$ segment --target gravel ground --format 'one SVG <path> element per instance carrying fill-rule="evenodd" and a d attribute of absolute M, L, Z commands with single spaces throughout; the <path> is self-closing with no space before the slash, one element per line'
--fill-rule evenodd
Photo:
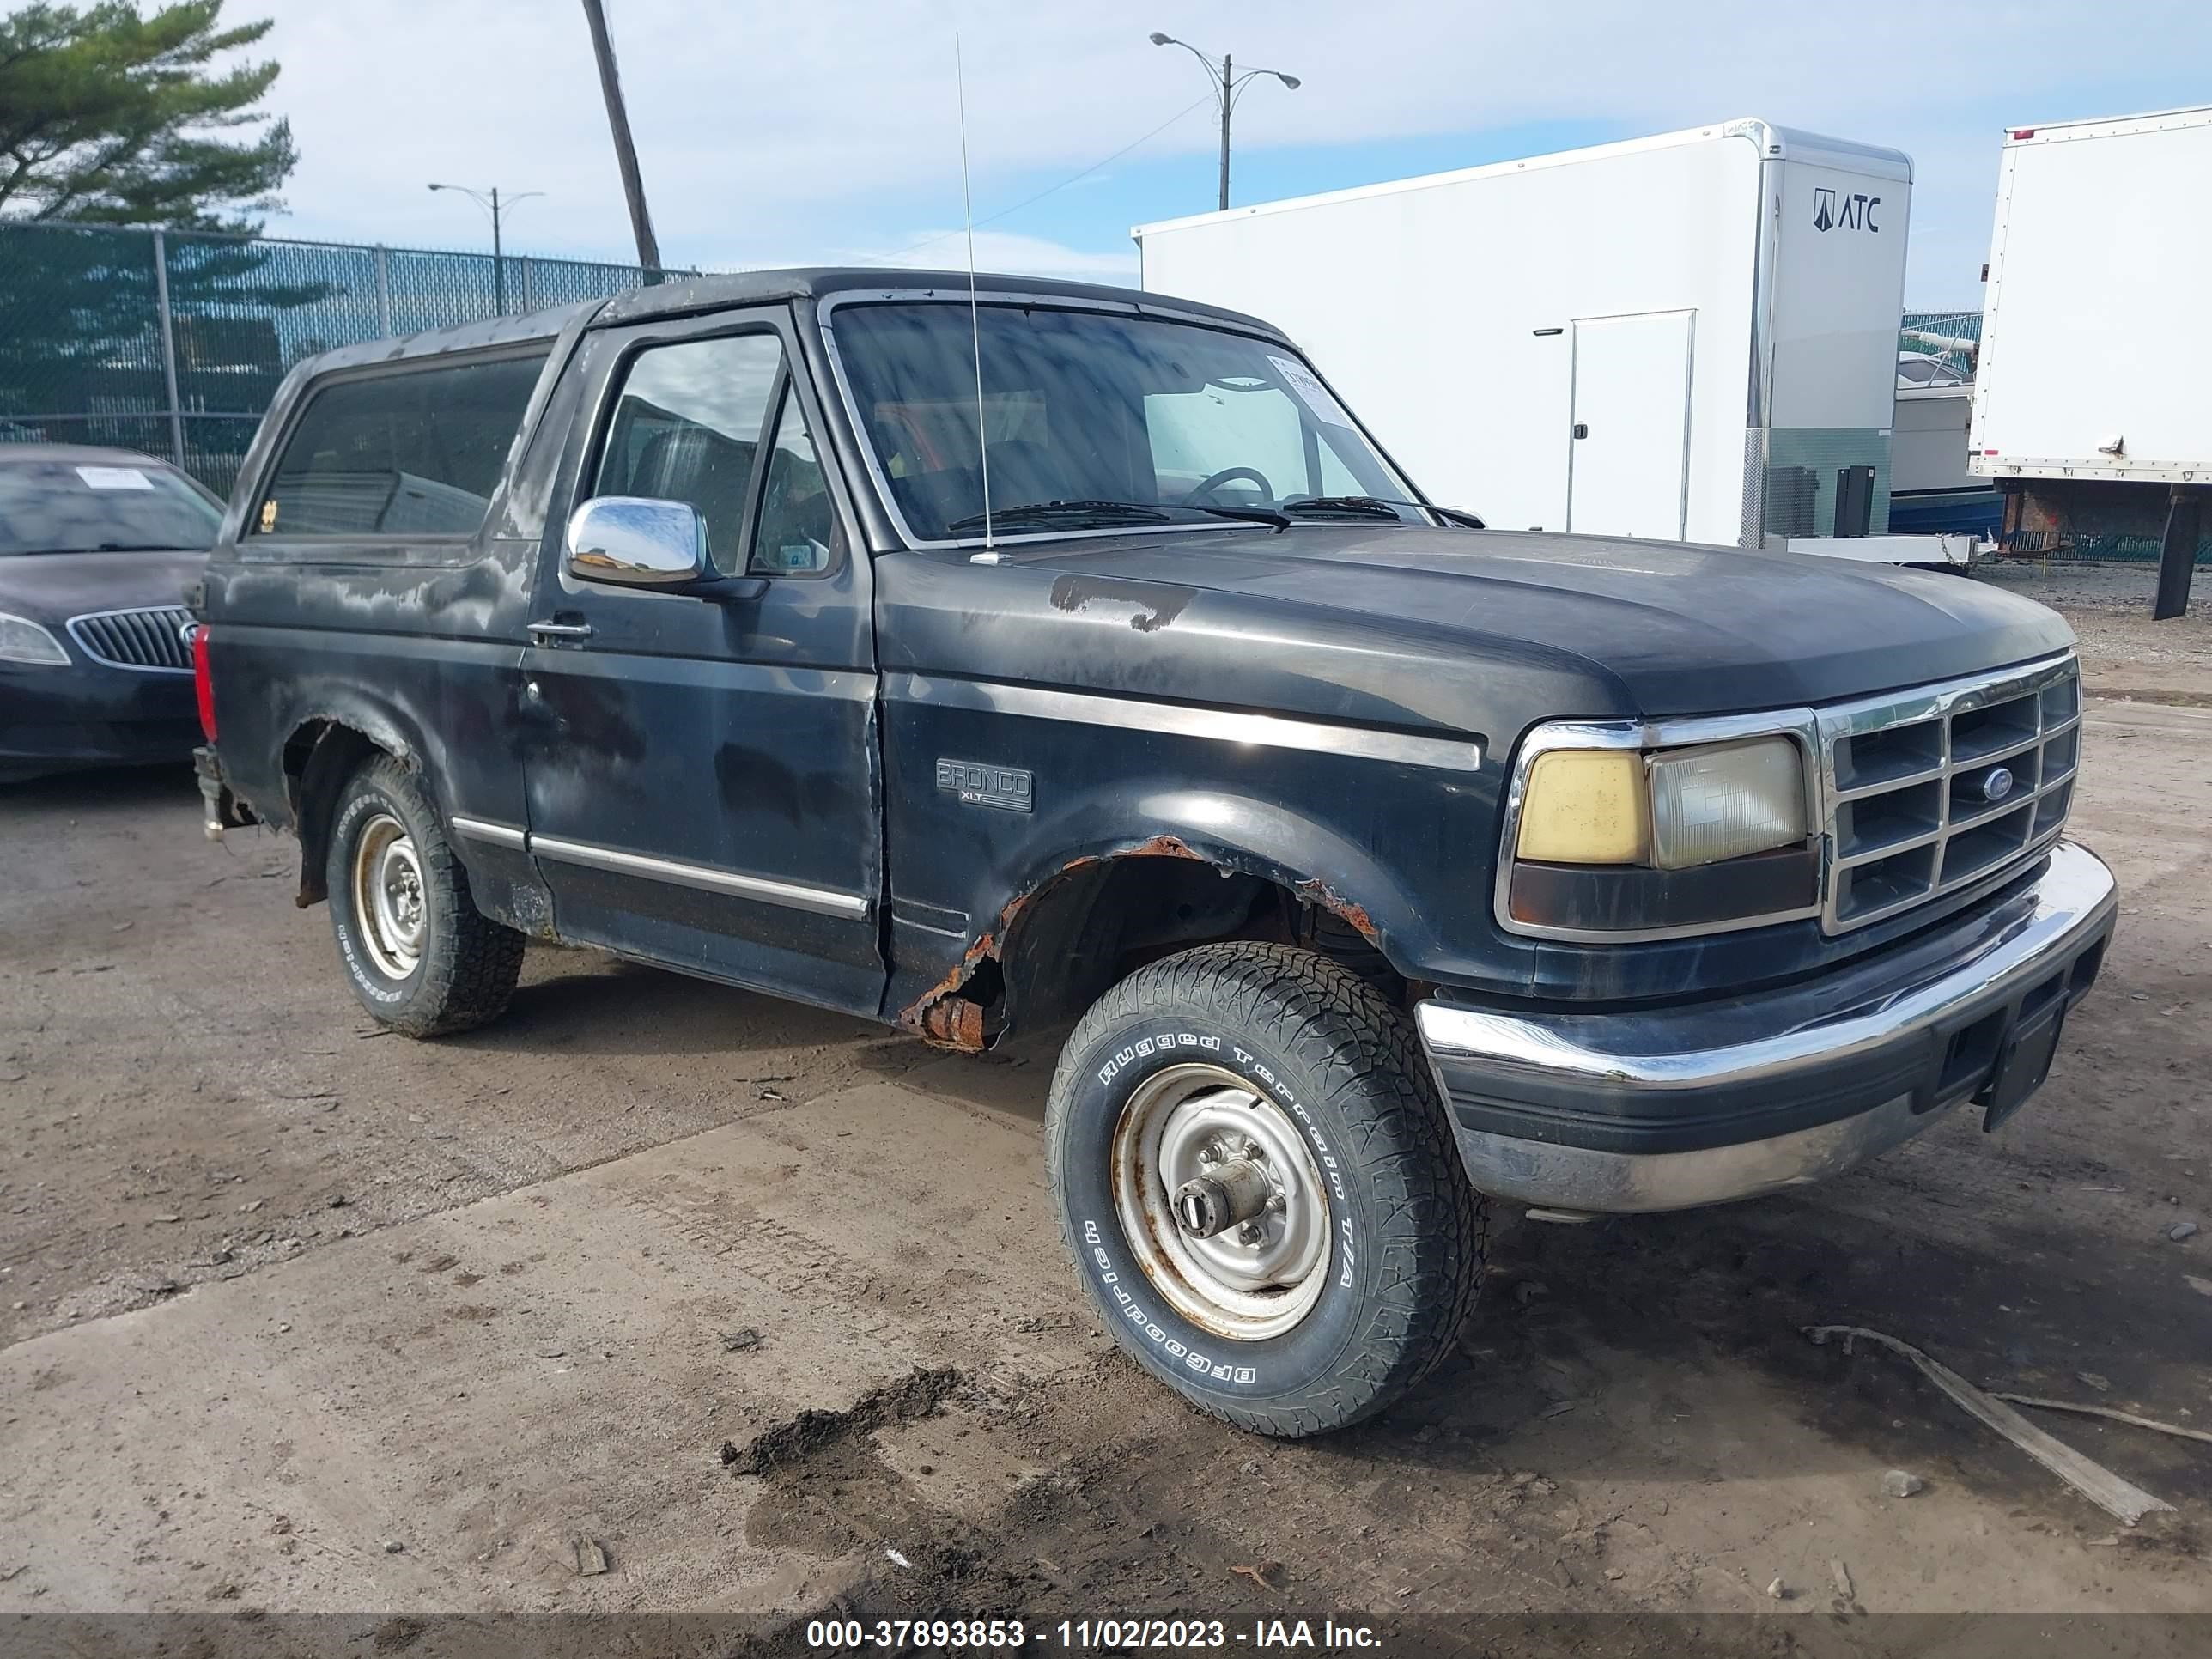
<path fill-rule="evenodd" d="M 2080 629 L 2095 690 L 2076 831 L 2118 869 L 2127 897 L 2118 942 L 2043 1095 L 1993 1137 L 1964 1116 L 1830 1187 L 1701 1213 L 1563 1228 L 1507 1219 L 1464 1351 L 1389 1420 L 1322 1442 L 1275 1446 L 1200 1418 L 1122 1363 L 1084 1309 L 1039 1193 L 1038 1127 L 1052 1042 L 979 1060 L 939 1057 L 878 1028 L 568 951 L 532 951 L 513 1012 L 493 1030 L 427 1045 L 377 1033 L 342 986 L 324 913 L 293 908 L 291 844 L 249 834 L 204 842 L 190 777 L 172 770 L 50 781 L 0 791 L 0 1612 L 88 1610 L 884 1612 L 914 1608 L 1093 1617 L 1141 1607 L 1232 1618 L 1453 1613 L 2212 1611 L 2205 1447 L 2089 1419 L 2039 1416 L 2046 1429 L 2176 1506 L 2126 1528 L 1971 1419 L 1892 1356 L 1809 1345 L 1804 1325 L 1860 1323 L 1919 1344 L 1978 1383 L 2212 1426 L 2212 1237 L 2168 1237 L 2212 1206 L 2203 943 L 2212 887 L 2212 684 L 2205 623 L 2145 621 L 2141 572 L 2010 570 L 1992 578 L 2061 604 Z M 1909 1499 L 1883 1491 L 1891 1468 L 1927 1482 Z"/>
<path fill-rule="evenodd" d="M 2117 699 L 2204 707 L 2212 704 L 2212 569 L 2197 572 L 2190 611 L 2180 617 L 2154 623 L 2148 617 L 2157 578 L 2154 565 L 2114 562 L 2053 564 L 2021 561 L 1983 566 L 1976 577 L 2061 609 L 2079 636 L 2087 684 L 2099 694 Z"/>

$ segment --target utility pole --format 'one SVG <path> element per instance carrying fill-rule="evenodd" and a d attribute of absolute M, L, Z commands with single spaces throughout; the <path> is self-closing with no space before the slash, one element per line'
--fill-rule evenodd
<path fill-rule="evenodd" d="M 1230 206 L 1231 140 L 1232 108 L 1245 84 L 1260 76 L 1271 76 L 1294 91 L 1303 83 L 1297 76 L 1267 69 L 1250 69 L 1239 75 L 1234 70 L 1232 58 L 1225 53 L 1218 64 L 1198 48 L 1163 33 L 1154 32 L 1148 37 L 1154 46 L 1178 46 L 1191 52 L 1205 67 L 1217 98 L 1220 118 L 1220 137 L 1218 179 L 1218 208 L 1225 211 Z"/>
<path fill-rule="evenodd" d="M 658 283 L 662 262 L 646 200 L 604 9 L 603 0 L 582 0 L 591 33 L 604 100 L 641 265 L 645 269 L 647 283 Z"/>
<path fill-rule="evenodd" d="M 527 191 L 504 198 L 495 185 L 483 192 L 465 187 L 434 182 L 427 186 L 433 191 L 449 191 L 467 195 L 488 212 L 491 224 L 495 270 L 495 308 L 498 314 L 504 315 L 507 311 L 503 257 L 502 225 L 503 211 L 510 211 L 526 199 L 544 195 L 543 191 Z"/>

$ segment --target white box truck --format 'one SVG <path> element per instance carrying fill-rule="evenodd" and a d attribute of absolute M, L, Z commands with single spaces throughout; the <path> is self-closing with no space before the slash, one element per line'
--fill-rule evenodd
<path fill-rule="evenodd" d="M 2023 551 L 2128 552 L 2159 544 L 2163 563 L 2158 615 L 2177 614 L 2211 517 L 2202 504 L 2212 476 L 2212 317 L 2208 319 L 2212 227 L 2204 197 L 2212 179 L 2212 106 L 2132 117 L 2010 129 L 2002 155 L 1970 442 L 1972 471 L 2007 489 L 2005 538 Z"/>
<path fill-rule="evenodd" d="M 1237 307 L 1274 320 L 1297 338 L 1425 489 L 1498 526 L 1774 547 L 1801 538 L 1883 533 L 1912 168 L 1904 154 L 1743 119 L 1670 134 L 1136 227 L 1146 289 Z"/>

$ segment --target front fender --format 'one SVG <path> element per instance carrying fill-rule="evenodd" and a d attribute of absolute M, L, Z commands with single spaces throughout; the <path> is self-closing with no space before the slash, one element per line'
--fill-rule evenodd
<path fill-rule="evenodd" d="M 973 1049 L 985 1043 L 985 1004 L 994 1000 L 997 984 L 1052 972 L 1051 957 L 1091 953 L 1101 942 L 1077 931 L 1097 890 L 1086 885 L 1107 873 L 1103 866 L 1133 860 L 1179 860 L 1261 881 L 1330 913 L 1359 934 L 1407 978 L 1427 977 L 1424 967 L 1442 947 L 1422 889 L 1347 824 L 1248 792 L 1164 787 L 1153 789 L 1091 792 L 1020 823 L 1018 840 L 1001 846 L 1000 867 L 983 875 L 991 900 L 974 908 L 963 934 L 914 925 L 927 906 L 895 902 L 896 969 L 890 1006 L 899 1023 L 946 1047 Z M 951 862 L 939 845 L 939 870 Z"/>
<path fill-rule="evenodd" d="M 1019 892 L 1030 895 L 1068 868 L 1092 860 L 1129 856 L 1187 857 L 1272 882 L 1338 915 L 1384 954 L 1402 974 L 1408 965 L 1395 954 L 1419 945 L 1419 905 L 1398 876 L 1341 829 L 1276 802 L 1231 793 L 1184 787 L 1144 793 L 1132 800 L 1121 823 L 1101 826 L 1094 810 L 1085 812 L 1080 837 L 1075 823 L 1040 825 L 1040 840 L 1051 841 L 1062 830 L 1073 843 L 1060 855 L 1040 860 L 1024 872 Z"/>

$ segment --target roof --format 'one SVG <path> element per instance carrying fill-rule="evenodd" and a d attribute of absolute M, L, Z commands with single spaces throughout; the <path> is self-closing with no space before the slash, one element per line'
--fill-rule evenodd
<path fill-rule="evenodd" d="M 0 465 L 35 464 L 144 466 L 151 465 L 171 471 L 176 470 L 168 459 L 140 451 L 116 447 L 73 444 L 0 442 Z"/>
<path fill-rule="evenodd" d="M 1690 144 L 1748 138 L 1761 155 L 1910 180 L 1912 163 L 1904 152 L 1784 127 L 1757 118 L 1743 118 L 1644 137 L 1534 155 L 1305 196 L 1261 203 L 1137 225 L 1129 233 L 1140 245 L 1147 234 L 1273 213 L 1290 211 L 1459 184 L 1474 179 L 1572 165 Z"/>
<path fill-rule="evenodd" d="M 520 315 L 509 315 L 407 335 L 383 337 L 343 346 L 303 359 L 293 372 L 311 365 L 315 374 L 342 368 L 358 368 L 442 353 L 551 339 L 573 322 L 586 317 L 605 302 L 593 300 Z"/>
<path fill-rule="evenodd" d="M 603 325 L 759 302 L 923 292 L 964 300 L 972 287 L 980 297 L 1015 295 L 1155 308 L 1180 314 L 1205 316 L 1279 336 L 1273 325 L 1239 312 L 1134 289 L 1002 273 L 873 266 L 793 268 L 708 276 L 628 289 L 609 300 L 596 322 Z"/>
<path fill-rule="evenodd" d="M 757 304 L 921 290 L 964 299 L 972 279 L 968 272 L 871 266 L 789 268 L 696 277 L 624 289 L 608 299 L 587 301 L 529 314 L 507 316 L 405 336 L 388 337 L 344 346 L 305 360 L 293 372 L 315 374 L 440 354 L 549 340 L 583 321 L 597 327 Z M 997 273 L 976 273 L 972 281 L 980 296 L 1016 295 L 1144 307 L 1176 314 L 1211 318 L 1281 338 L 1280 331 L 1263 320 L 1228 309 L 1124 288 Z"/>

